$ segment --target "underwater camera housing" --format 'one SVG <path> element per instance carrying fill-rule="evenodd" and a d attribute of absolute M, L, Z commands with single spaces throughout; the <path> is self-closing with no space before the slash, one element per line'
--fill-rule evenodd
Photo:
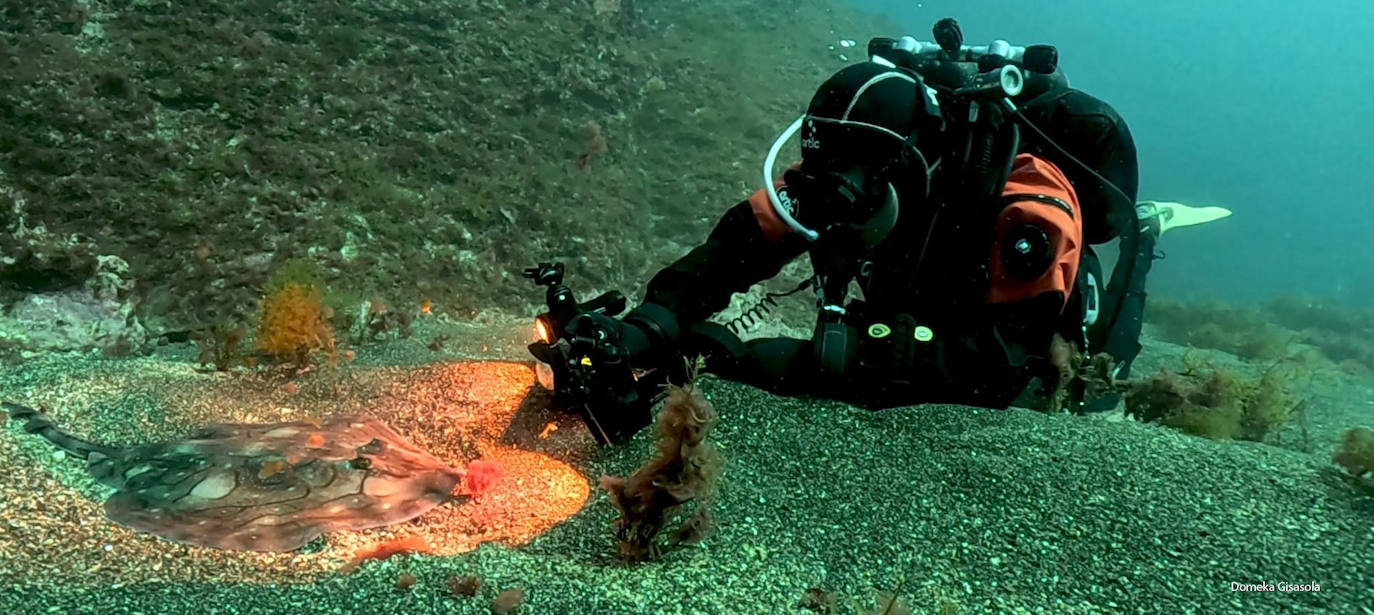
<path fill-rule="evenodd" d="M 548 309 L 535 317 L 536 341 L 526 347 L 537 360 L 536 373 L 540 385 L 554 394 L 553 406 L 578 413 L 599 446 L 624 443 L 653 422 L 652 408 L 667 396 L 669 384 L 683 385 L 695 376 L 698 364 L 708 370 L 728 369 L 744 350 L 744 345 L 728 326 L 710 322 L 697 322 L 679 332 L 675 317 L 665 308 L 645 303 L 620 320 L 625 326 L 617 332 L 615 318 L 626 309 L 626 297 L 619 291 L 609 291 L 585 302 L 578 302 L 573 292 L 563 283 L 564 267 L 563 263 L 540 263 L 523 271 L 523 276 L 546 289 L 545 301 Z M 630 343 L 623 334 L 634 328 L 652 336 Z"/>
<path fill-rule="evenodd" d="M 537 285 L 546 287 L 547 310 L 535 318 L 535 332 L 538 339 L 527 348 L 539 362 L 536 368 L 541 384 L 553 392 L 555 406 L 577 412 L 598 444 L 605 445 L 624 442 L 652 422 L 651 408 L 665 393 L 664 383 L 666 376 L 662 370 L 637 370 L 630 365 L 629 360 L 611 340 L 610 333 L 595 326 L 568 327 L 577 319 L 592 313 L 616 316 L 626 308 L 626 297 L 618 291 L 609 291 L 585 302 L 578 302 L 573 292 L 563 283 L 564 267 L 562 263 L 540 263 L 535 267 L 524 270 L 523 275 Z"/>

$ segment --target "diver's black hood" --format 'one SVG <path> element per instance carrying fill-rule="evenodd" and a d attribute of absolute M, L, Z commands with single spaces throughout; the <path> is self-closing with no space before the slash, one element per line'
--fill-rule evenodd
<path fill-rule="evenodd" d="M 924 146 L 943 130 L 943 120 L 933 92 L 927 88 L 918 74 L 893 68 L 874 62 L 864 62 L 847 67 L 834 74 L 820 86 L 809 104 L 801 131 L 803 165 L 828 165 L 834 161 L 883 163 L 896 160 L 904 144 Z"/>

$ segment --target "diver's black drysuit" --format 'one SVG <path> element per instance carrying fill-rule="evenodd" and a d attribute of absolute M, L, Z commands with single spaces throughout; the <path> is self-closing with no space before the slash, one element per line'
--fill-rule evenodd
<path fill-rule="evenodd" d="M 1011 404 L 1046 359 L 1053 334 L 1084 344 L 1085 289 L 1096 259 L 1086 247 L 1076 287 L 1066 307 L 1062 295 L 993 306 L 987 302 L 988 244 L 962 228 L 955 203 L 945 203 L 943 214 L 936 216 L 941 184 L 937 173 L 928 206 L 903 209 L 890 235 L 864 258 L 867 263 L 857 278 L 864 300 L 851 303 L 845 320 L 859 331 L 849 368 L 839 375 L 821 369 L 811 340 L 776 338 L 750 340 L 742 354 L 716 370 L 721 376 L 785 395 L 815 395 L 877 408 L 940 401 L 1002 408 Z M 1086 244 L 1102 243 L 1123 235 L 1122 247 L 1146 254 L 1129 272 L 1119 266 L 1098 305 L 1101 318 L 1087 334 L 1089 352 L 1112 351 L 1119 362 L 1128 362 L 1137 352 L 1144 281 L 1153 247 L 1152 238 L 1133 237 L 1138 173 L 1135 147 L 1126 123 L 1110 105 L 1083 92 L 1066 88 L 1048 92 L 1022 105 L 1022 112 L 1058 145 L 1120 189 L 1124 197 L 1033 135 L 1024 136 L 1020 151 L 1044 157 L 1059 167 L 1071 182 L 1082 206 Z M 762 231 L 748 200 L 728 210 L 704 243 L 652 277 L 644 301 L 670 310 L 684 329 L 728 307 L 732 295 L 778 274 L 787 263 L 809 250 L 805 240 L 795 235 L 771 242 Z M 861 334 L 872 322 L 882 322 L 894 331 L 882 338 Z M 927 343 L 914 343 L 912 330 L 919 325 L 934 334 Z M 1119 302 L 1124 302 L 1114 325 L 1110 322 Z"/>

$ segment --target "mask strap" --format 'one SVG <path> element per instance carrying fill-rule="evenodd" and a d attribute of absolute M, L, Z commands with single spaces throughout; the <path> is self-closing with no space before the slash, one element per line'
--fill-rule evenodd
<path fill-rule="evenodd" d="M 814 241 L 820 236 L 817 232 L 802 225 L 792 217 L 787 208 L 782 204 L 780 196 L 774 186 L 773 172 L 778 154 L 787 141 L 799 131 L 806 117 L 802 116 L 793 122 L 773 143 L 764 162 L 762 173 L 765 191 L 777 216 L 792 229 L 810 241 Z"/>

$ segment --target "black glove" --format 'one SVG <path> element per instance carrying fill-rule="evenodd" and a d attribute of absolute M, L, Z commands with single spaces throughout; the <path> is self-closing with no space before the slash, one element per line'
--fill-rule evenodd
<path fill-rule="evenodd" d="M 586 312 L 575 317 L 564 327 L 565 335 L 576 352 L 595 357 L 601 364 L 623 364 L 633 368 L 659 368 L 680 355 L 678 345 L 681 335 L 676 316 L 667 308 L 651 303 L 644 303 L 627 314 L 622 321 L 600 312 Z"/>
<path fill-rule="evenodd" d="M 652 346 L 645 330 L 599 312 L 589 312 L 574 317 L 565 327 L 566 335 L 573 347 L 583 352 L 594 353 L 598 360 L 604 363 L 615 364 L 623 361 L 634 367 L 635 358 L 644 356 Z"/>

